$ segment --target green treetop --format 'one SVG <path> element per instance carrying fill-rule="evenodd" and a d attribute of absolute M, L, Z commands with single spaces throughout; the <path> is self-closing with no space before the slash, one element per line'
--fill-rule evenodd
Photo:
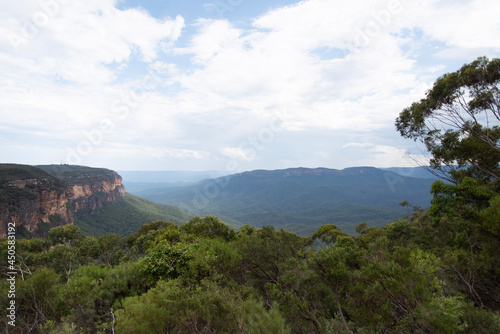
<path fill-rule="evenodd" d="M 437 79 L 432 88 L 427 93 L 425 98 L 403 110 L 396 120 L 396 127 L 403 137 L 422 141 L 432 155 L 431 166 L 438 169 L 443 165 L 459 167 L 451 169 L 453 180 L 458 182 L 465 176 L 479 177 L 489 180 L 496 180 L 500 178 L 499 164 L 500 160 L 500 129 L 498 125 L 500 121 L 500 59 L 489 60 L 485 57 L 481 57 L 471 63 L 464 65 L 459 71 L 448 73 Z"/>

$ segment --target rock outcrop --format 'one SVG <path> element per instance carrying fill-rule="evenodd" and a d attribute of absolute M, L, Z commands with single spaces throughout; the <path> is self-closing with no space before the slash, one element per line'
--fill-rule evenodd
<path fill-rule="evenodd" d="M 36 231 L 40 222 L 59 224 L 74 224 L 75 213 L 82 211 L 90 212 L 108 202 L 119 202 L 123 197 L 125 190 L 121 183 L 122 179 L 116 172 L 107 169 L 78 166 L 60 165 L 32 166 L 8 164 L 0 164 L 0 237 L 5 237 L 8 223 L 13 222 L 18 227 L 22 226 L 30 232 Z"/>
<path fill-rule="evenodd" d="M 98 174 L 85 174 L 75 179 L 68 180 L 68 192 L 69 198 L 76 212 L 84 210 L 94 210 L 107 202 L 111 202 L 116 203 L 120 201 L 125 193 L 125 189 L 122 184 L 122 177 L 112 170 Z"/>

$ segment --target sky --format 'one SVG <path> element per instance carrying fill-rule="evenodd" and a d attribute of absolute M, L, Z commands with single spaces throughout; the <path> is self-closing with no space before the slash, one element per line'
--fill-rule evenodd
<path fill-rule="evenodd" d="M 340 169 L 355 166 L 402 167 L 425 163 L 427 156 L 421 144 L 401 137 L 394 127 L 394 120 L 404 108 L 421 99 L 439 76 L 454 71 L 481 56 L 492 58 L 500 56 L 500 2 L 493 0 L 394 0 L 382 1 L 310 0 L 302 1 L 280 0 L 85 0 L 0 0 L 0 162 L 28 164 L 73 164 L 121 170 L 146 170 L 225 171 L 229 173 L 258 169 L 278 169 L 294 167 L 323 167 Z"/>

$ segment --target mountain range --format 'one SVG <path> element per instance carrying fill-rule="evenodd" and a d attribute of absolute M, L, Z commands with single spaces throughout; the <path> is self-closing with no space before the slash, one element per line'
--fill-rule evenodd
<path fill-rule="evenodd" d="M 173 186 L 155 186 L 149 189 L 140 189 L 135 194 L 158 203 L 172 205 L 197 215 L 215 215 L 221 217 L 227 222 L 237 227 L 247 223 L 257 227 L 272 225 L 276 228 L 284 228 L 302 235 L 309 235 L 325 224 L 334 224 L 348 233 L 353 233 L 357 224 L 364 222 L 372 226 L 380 226 L 404 216 L 409 213 L 399 205 L 404 200 L 414 206 L 429 207 L 431 199 L 430 188 L 435 179 L 431 174 L 419 178 L 396 174 L 392 169 L 384 170 L 371 167 L 355 167 L 341 170 L 322 168 L 294 168 L 279 170 L 259 170 L 203 180 L 191 185 Z M 412 174 L 410 170 L 406 169 L 406 174 Z"/>
<path fill-rule="evenodd" d="M 294 168 L 279 170 L 258 170 L 200 180 L 204 177 L 222 174 L 213 172 L 121 172 L 133 181 L 122 183 L 122 176 L 112 170 L 81 166 L 59 165 L 31 166 L 11 164 L 0 164 L 0 236 L 4 233 L 8 222 L 12 221 L 29 233 L 42 234 L 52 226 L 75 223 L 86 235 L 99 235 L 115 233 L 127 235 L 136 231 L 142 224 L 158 220 L 163 220 L 181 224 L 196 216 L 213 215 L 235 228 L 247 224 L 257 227 L 268 225 L 305 235 L 310 235 L 324 224 L 334 224 L 347 233 L 354 234 L 355 228 L 361 222 L 378 227 L 408 215 L 407 210 L 399 205 L 402 201 L 408 201 L 412 206 L 429 207 L 431 199 L 430 188 L 435 179 L 431 174 L 423 174 L 423 170 L 401 169 L 379 169 L 371 167 L 357 167 L 340 170 L 323 168 Z M 125 185 L 133 185 L 125 192 Z"/>

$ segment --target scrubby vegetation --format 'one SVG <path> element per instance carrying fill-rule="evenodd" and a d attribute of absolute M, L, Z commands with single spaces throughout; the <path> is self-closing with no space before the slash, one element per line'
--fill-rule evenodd
<path fill-rule="evenodd" d="M 247 225 L 236 231 L 213 217 L 195 218 L 183 225 L 159 221 L 143 225 L 137 232 L 128 237 L 112 234 L 96 237 L 83 236 L 75 225 L 52 228 L 47 239 L 24 239 L 17 242 L 19 276 L 17 284 L 17 324 L 14 333 L 190 333 L 495 333 L 500 327 L 500 260 L 496 253 L 500 246 L 500 190 L 496 182 L 482 186 L 470 178 L 458 185 L 436 183 L 433 189 L 435 197 L 431 210 L 424 211 L 416 207 L 410 216 L 379 229 L 361 224 L 357 227 L 358 236 L 349 236 L 333 225 L 324 225 L 309 238 L 267 226 L 257 229 Z M 5 309 L 7 282 L 2 280 L 1 307 Z M 8 262 L 2 252 L 2 264 Z M 6 250 L 6 240 L 0 247 Z"/>
<path fill-rule="evenodd" d="M 60 164 L 62 165 L 40 165 L 36 166 L 36 167 L 61 180 L 63 180 L 71 184 L 83 179 L 87 178 L 91 178 L 95 180 L 99 178 L 105 178 L 110 175 L 115 174 L 115 172 L 105 168 L 99 168 L 84 166 Z"/>
<path fill-rule="evenodd" d="M 16 164 L 0 164 L 0 204 L 8 205 L 15 203 L 18 198 L 37 198 L 33 193 L 33 189 L 37 186 L 35 184 L 28 181 L 32 180 L 37 180 L 40 184 L 44 184 L 46 187 L 57 188 L 62 188 L 66 186 L 65 182 L 35 167 L 31 166 Z M 24 182 L 21 187 L 12 186 L 12 182 L 24 180 Z"/>
<path fill-rule="evenodd" d="M 34 179 L 43 180 L 47 180 L 56 185 L 61 186 L 65 186 L 65 182 L 51 175 L 43 170 L 33 166 L 24 165 L 16 164 L 5 164 L 1 163 L 0 166 L 0 185 L 4 185 L 10 181 L 21 180 Z"/>
<path fill-rule="evenodd" d="M 103 203 L 103 207 L 92 210 L 83 210 L 77 214 L 75 224 L 80 227 L 83 234 L 99 237 L 106 234 L 115 233 L 123 235 L 128 235 L 137 231 L 143 224 L 158 220 L 166 220 L 180 225 L 195 216 L 187 212 L 176 207 L 158 204 L 130 194 L 126 193 L 119 203 Z"/>

